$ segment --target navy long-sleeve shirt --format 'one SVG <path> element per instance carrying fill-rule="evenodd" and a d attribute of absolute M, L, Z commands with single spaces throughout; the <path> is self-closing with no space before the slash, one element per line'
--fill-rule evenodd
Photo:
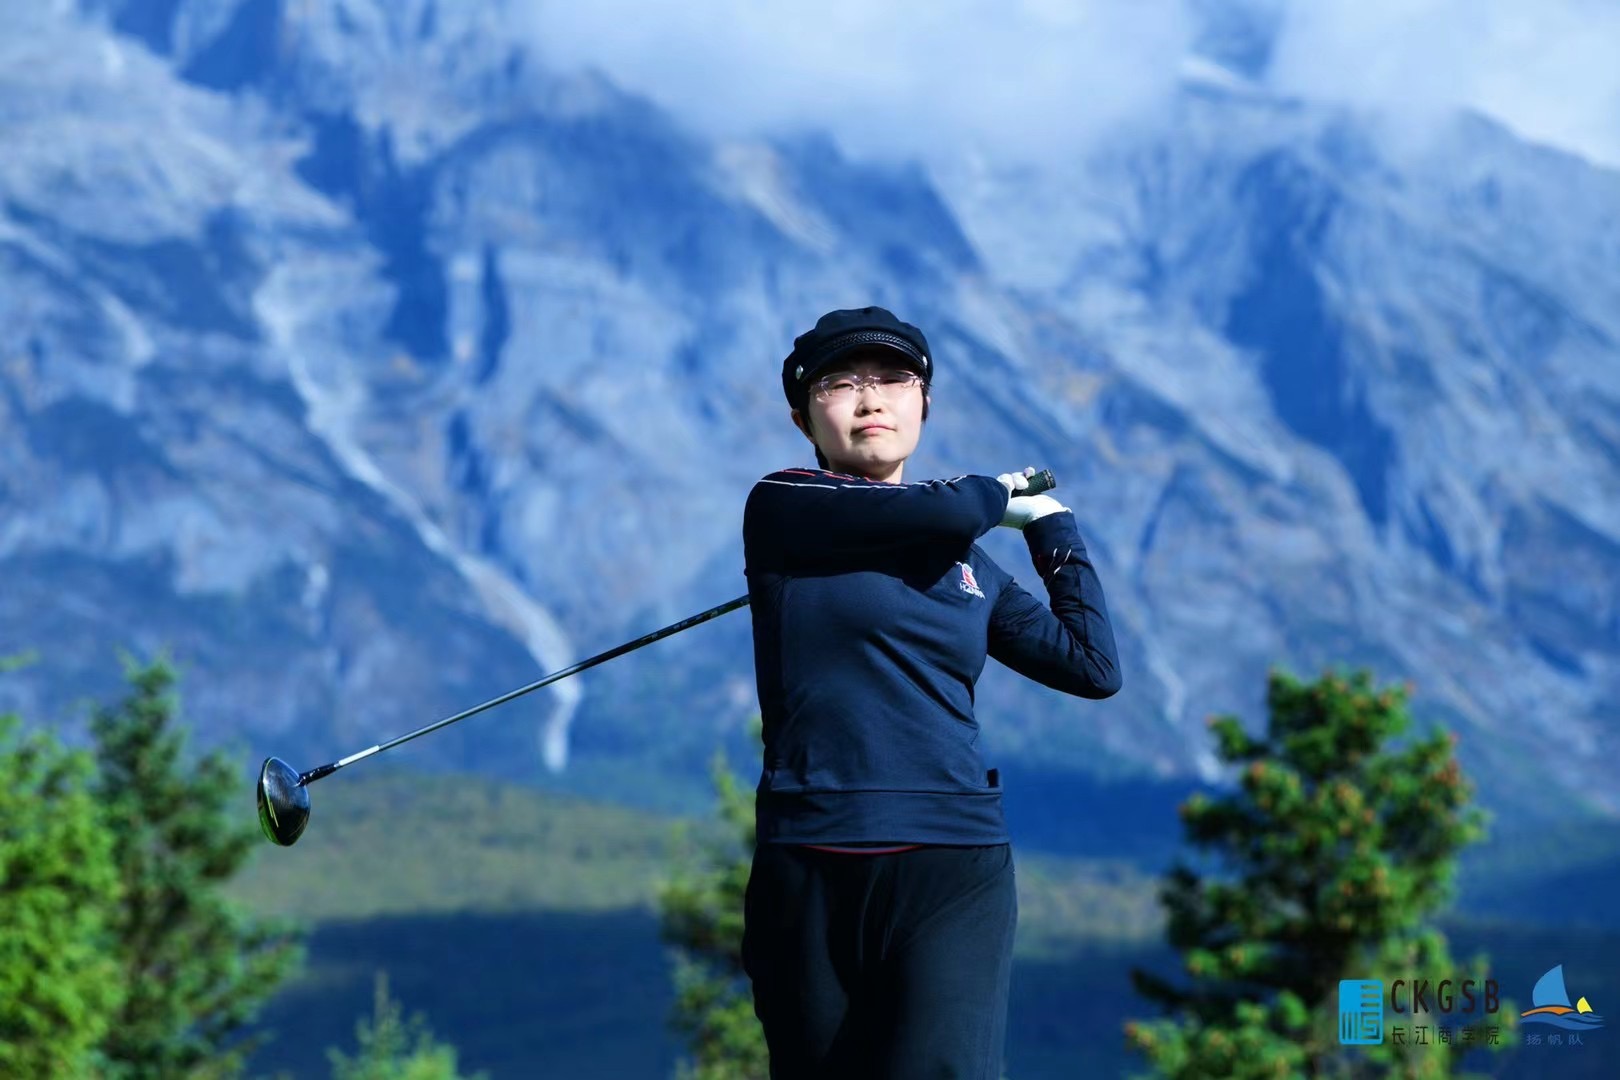
<path fill-rule="evenodd" d="M 1007 842 L 998 773 L 980 761 L 973 692 L 987 656 L 1048 687 L 1083 698 L 1106 698 L 1122 686 L 1116 649 L 1101 587 L 1069 510 L 1029 522 L 1022 532 L 1049 597 L 1049 608 L 1024 589 L 974 542 L 1002 521 L 1010 495 L 992 475 L 892 484 L 815 469 L 783 469 L 760 479 L 747 499 L 742 527 L 765 749 L 755 800 L 759 843 L 830 844 L 860 843 L 987 844 Z"/>

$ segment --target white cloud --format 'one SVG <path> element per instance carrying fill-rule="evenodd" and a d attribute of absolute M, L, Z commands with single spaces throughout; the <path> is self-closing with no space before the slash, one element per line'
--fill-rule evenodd
<path fill-rule="evenodd" d="M 1192 18 L 1178 0 L 937 0 L 904 3 L 867 0 L 692 0 L 677 4 L 626 0 L 596 0 L 590 4 L 548 3 L 535 9 L 541 57 L 562 68 L 595 64 L 621 85 L 646 94 L 705 131 L 725 136 L 807 129 L 830 131 L 848 151 L 864 156 L 920 156 L 971 149 L 998 157 L 1041 160 L 1075 151 L 1115 124 L 1136 118 L 1167 100 L 1193 30 Z"/>
<path fill-rule="evenodd" d="M 1287 6 L 1267 77 L 1268 84 L 1285 92 L 1374 106 L 1421 121 L 1460 106 L 1471 107 L 1502 122 L 1522 136 L 1570 150 L 1611 166 L 1620 166 L 1620 4 L 1606 0 L 1297 0 Z"/>
<path fill-rule="evenodd" d="M 555 68 L 599 67 L 620 85 L 649 96 L 704 132 L 721 136 L 813 129 L 830 132 L 851 152 L 864 156 L 933 157 L 975 151 L 999 160 L 1052 160 L 1087 147 L 1122 124 L 1148 123 L 1170 95 L 1204 20 L 1242 10 L 1263 13 L 1255 25 L 1279 27 L 1265 83 L 1282 92 L 1387 109 L 1393 115 L 1425 119 L 1465 105 L 1497 118 L 1522 135 L 1620 166 L 1620 4 L 1612 0 L 879 0 L 594 0 L 590 3 L 536 2 L 533 10 L 538 50 Z"/>

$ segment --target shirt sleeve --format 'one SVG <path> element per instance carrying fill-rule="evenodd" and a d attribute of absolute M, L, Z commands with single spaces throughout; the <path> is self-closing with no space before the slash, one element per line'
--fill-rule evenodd
<path fill-rule="evenodd" d="M 745 550 L 750 565 L 808 561 L 895 550 L 921 544 L 951 542 L 965 548 L 1001 522 L 1010 496 L 1005 486 L 993 476 L 974 475 L 904 484 L 893 484 L 823 471 L 787 469 L 770 474 L 758 481 L 746 501 L 743 526 Z"/>
<path fill-rule="evenodd" d="M 1083 697 L 1101 700 L 1118 692 L 1122 684 L 1117 652 L 1101 585 L 1079 535 L 1072 511 L 1062 511 L 1032 521 L 1022 530 L 1034 563 L 1048 591 L 1050 608 L 1009 578 L 1000 590 L 989 622 L 988 655 L 1007 667 L 1050 688 Z"/>

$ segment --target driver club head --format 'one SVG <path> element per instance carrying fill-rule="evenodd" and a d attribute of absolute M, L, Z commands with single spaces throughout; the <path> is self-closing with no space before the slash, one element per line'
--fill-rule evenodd
<path fill-rule="evenodd" d="M 279 846 L 290 846 L 296 842 L 306 827 L 310 812 L 310 797 L 306 786 L 301 783 L 299 772 L 279 758 L 268 757 L 263 764 L 257 790 L 257 803 L 261 827 L 267 838 Z"/>

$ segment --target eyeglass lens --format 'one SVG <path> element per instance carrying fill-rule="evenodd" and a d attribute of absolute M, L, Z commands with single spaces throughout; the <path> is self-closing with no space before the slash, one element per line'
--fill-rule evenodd
<path fill-rule="evenodd" d="M 881 395 L 887 397 L 918 384 L 922 380 L 916 372 L 904 370 L 888 370 L 869 375 L 860 375 L 852 373 L 839 373 L 819 379 L 816 385 L 818 394 L 824 398 L 840 399 L 852 396 L 862 386 L 871 386 Z"/>

